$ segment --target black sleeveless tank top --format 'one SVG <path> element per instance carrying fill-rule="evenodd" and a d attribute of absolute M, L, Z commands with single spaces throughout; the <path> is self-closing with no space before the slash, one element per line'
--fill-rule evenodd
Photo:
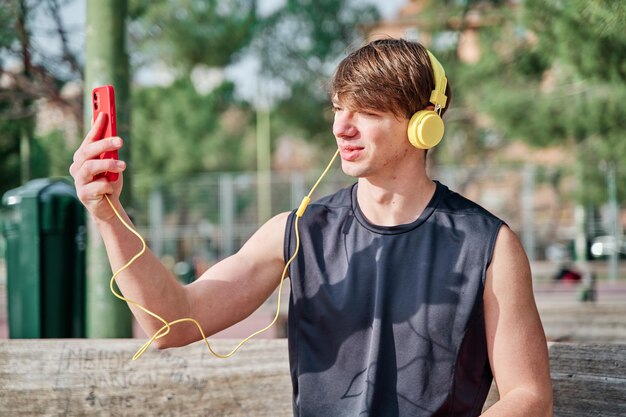
<path fill-rule="evenodd" d="M 492 256 L 496 237 L 502 222 L 484 209 L 437 182 L 436 192 L 424 212 L 413 223 L 391 227 L 381 227 L 368 222 L 358 207 L 356 196 L 356 184 L 311 204 L 299 221 L 300 251 L 290 268 L 291 293 L 288 323 L 289 353 L 293 392 L 294 416 L 302 417 L 478 416 L 490 387 L 492 377 L 487 354 L 482 302 L 485 275 Z M 294 212 L 286 229 L 285 259 L 289 259 L 295 248 Z"/>

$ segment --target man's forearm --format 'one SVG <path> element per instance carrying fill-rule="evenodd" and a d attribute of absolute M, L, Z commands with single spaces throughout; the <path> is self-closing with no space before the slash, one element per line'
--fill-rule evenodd
<path fill-rule="evenodd" d="M 124 297 L 137 303 L 167 320 L 171 320 L 188 315 L 188 306 L 183 288 L 171 273 L 156 257 L 150 250 L 146 249 L 145 253 L 134 261 L 131 265 L 116 277 L 116 282 Z M 122 224 L 118 218 L 114 217 L 107 222 L 97 221 L 96 224 L 104 242 L 113 272 L 120 269 L 141 250 L 142 246 L 140 240 Z M 163 326 L 162 322 L 144 312 L 129 302 L 130 308 L 147 335 L 151 336 Z M 118 207 L 121 216 L 130 225 L 130 221 L 124 211 Z"/>

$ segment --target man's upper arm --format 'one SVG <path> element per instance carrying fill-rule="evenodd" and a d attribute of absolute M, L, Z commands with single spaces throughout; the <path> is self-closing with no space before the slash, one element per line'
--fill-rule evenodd
<path fill-rule="evenodd" d="M 279 283 L 285 264 L 283 253 L 285 228 L 289 213 L 281 213 L 271 219 L 259 228 L 237 253 L 221 261 L 209 269 L 195 282 L 185 287 L 188 295 L 190 315 L 198 319 L 207 334 L 212 334 L 240 321 L 257 309 L 274 291 Z"/>
<path fill-rule="evenodd" d="M 496 383 L 502 400 L 510 393 L 517 391 L 512 397 L 526 397 L 537 402 L 537 410 L 543 410 L 551 404 L 551 386 L 546 339 L 535 303 L 529 262 L 519 240 L 508 227 L 502 226 L 498 235 L 491 264 L 488 269 L 485 286 L 484 301 L 486 330 L 489 358 Z"/>

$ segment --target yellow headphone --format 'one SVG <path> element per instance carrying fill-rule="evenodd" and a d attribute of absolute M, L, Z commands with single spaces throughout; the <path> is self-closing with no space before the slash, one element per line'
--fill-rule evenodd
<path fill-rule="evenodd" d="M 427 50 L 430 59 L 435 79 L 435 88 L 432 92 L 430 98 L 430 103 L 435 105 L 435 110 L 422 110 L 417 112 L 411 117 L 408 127 L 408 137 L 411 144 L 417 148 L 422 149 L 429 149 L 437 145 L 442 139 L 444 132 L 444 124 L 441 115 L 442 108 L 445 108 L 447 100 L 446 92 L 447 80 L 443 67 L 431 52 Z"/>

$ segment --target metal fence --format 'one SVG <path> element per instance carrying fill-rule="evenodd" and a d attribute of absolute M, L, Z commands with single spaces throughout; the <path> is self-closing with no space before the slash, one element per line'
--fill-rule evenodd
<path fill-rule="evenodd" d="M 205 174 L 173 183 L 157 185 L 135 201 L 135 215 L 133 220 L 155 254 L 180 275 L 191 273 L 197 275 L 219 260 L 236 252 L 263 222 L 273 215 L 297 207 L 317 178 L 320 172 L 273 173 L 262 177 L 253 172 L 233 172 L 227 173 Z M 315 199 L 355 182 L 336 170 L 329 173 L 313 195 Z M 193 271 L 187 272 L 190 267 Z"/>
<path fill-rule="evenodd" d="M 198 274 L 217 261 L 235 252 L 269 215 L 296 208 L 320 172 L 274 173 L 267 177 L 260 177 L 253 172 L 207 174 L 164 185 L 155 186 L 136 201 L 136 223 L 154 252 L 173 268 L 177 266 L 181 270 L 192 268 L 192 273 Z M 513 168 L 493 167 L 433 167 L 431 175 L 454 190 L 473 200 L 504 220 L 520 236 L 531 260 L 543 260 L 551 247 L 561 247 L 565 251 L 571 250 L 576 234 L 576 221 L 572 182 L 566 178 L 557 184 L 551 180 L 550 172 L 530 165 Z M 328 174 L 314 195 L 315 199 L 353 183 L 354 179 L 345 176 L 338 168 Z"/>
<path fill-rule="evenodd" d="M 274 214 L 296 208 L 320 174 L 316 172 L 273 173 L 259 176 L 256 172 L 233 172 L 204 174 L 167 183 L 152 180 L 152 184 L 146 189 L 146 179 L 134 182 L 143 184 L 143 190 L 136 190 L 131 216 L 140 233 L 145 237 L 152 251 L 180 276 L 192 279 L 216 262 L 237 251 L 262 223 Z M 515 167 L 496 167 L 492 166 L 458 167 L 431 166 L 430 175 L 500 217 L 520 236 L 531 261 L 551 260 L 551 254 L 561 257 L 572 256 L 578 221 L 574 202 L 575 180 L 565 175 L 556 183 L 549 168 L 526 165 Z M 354 179 L 344 175 L 339 168 L 333 168 L 322 182 L 313 196 L 313 200 L 354 183 Z M 586 236 L 607 235 L 610 228 L 603 213 L 591 212 L 586 220 Z M 0 268 L 0 281 L 4 280 L 4 268 Z M 0 249 L 4 245 L 0 236 Z M 0 262 L 4 254 L 0 250 Z"/>

